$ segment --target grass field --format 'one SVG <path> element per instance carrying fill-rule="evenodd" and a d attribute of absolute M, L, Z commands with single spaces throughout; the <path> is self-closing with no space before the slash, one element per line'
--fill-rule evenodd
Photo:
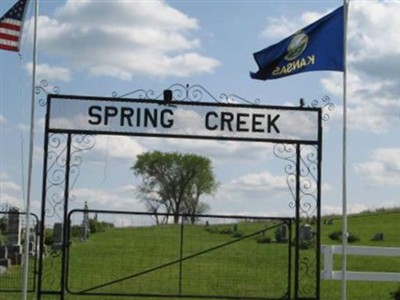
<path fill-rule="evenodd" d="M 256 242 L 257 235 L 250 235 L 273 224 L 257 223 L 238 223 L 239 241 L 228 234 L 219 233 L 228 225 L 214 225 L 214 232 L 205 230 L 205 226 L 186 226 L 182 234 L 184 245 L 181 252 L 180 243 L 181 233 L 179 225 L 143 227 L 116 228 L 92 235 L 86 243 L 74 241 L 70 248 L 68 267 L 68 288 L 71 293 L 90 291 L 94 293 L 109 293 L 124 291 L 130 293 L 175 295 L 180 292 L 183 294 L 243 296 L 243 300 L 247 295 L 276 298 L 281 297 L 286 293 L 288 245 L 275 243 L 261 244 Z M 360 245 L 394 247 L 400 247 L 400 211 L 381 211 L 377 213 L 366 213 L 349 217 L 349 231 L 361 240 L 350 245 Z M 400 283 L 364 282 L 347 282 L 348 300 L 369 299 L 390 299 L 389 293 L 400 288 Z M 400 272 L 400 257 L 391 258 L 377 257 L 348 256 L 348 270 L 357 271 Z M 321 299 L 335 300 L 341 298 L 341 281 L 321 281 Z M 322 224 L 322 244 L 341 244 L 328 238 L 330 233 L 342 230 L 340 217 L 332 217 L 333 225 Z M 45 258 L 45 271 L 50 269 L 57 279 L 60 269 L 60 256 L 51 259 Z M 71 295 L 66 299 L 128 299 L 128 297 L 113 298 L 104 296 L 82 297 Z M 0 276 L 0 287 L 7 283 L 19 270 L 14 268 L 14 275 L 8 274 Z M 20 299 L 18 294 L 0 292 L 0 299 Z M 51 289 L 58 284 L 49 277 L 44 280 L 44 287 Z M 384 240 L 378 242 L 370 240 L 378 232 L 384 232 Z M 334 259 L 335 269 L 340 270 L 340 255 Z M 274 229 L 265 234 L 273 238 Z M 179 264 L 179 257 L 188 258 Z M 50 296 L 42 299 L 58 299 Z M 205 251 L 215 247 L 213 251 Z"/>
<path fill-rule="evenodd" d="M 366 213 L 350 216 L 348 220 L 349 232 L 354 234 L 361 239 L 348 245 L 356 245 L 386 247 L 400 247 L 400 210 L 394 211 L 382 211 L 375 213 Z M 390 299 L 390 292 L 400 288 L 400 283 L 372 282 L 366 282 L 350 281 L 347 283 L 348 299 L 371 299 L 375 300 L 386 299 Z M 384 257 L 362 256 L 348 256 L 347 261 L 347 270 L 352 271 L 396 272 L 400 272 L 400 257 Z M 340 299 L 341 284 L 340 281 L 322 281 L 322 299 Z M 333 218 L 333 225 L 322 225 L 322 244 L 340 244 L 329 239 L 328 235 L 332 232 L 341 230 L 341 222 L 340 217 Z M 384 241 L 370 241 L 378 231 L 384 233 Z M 335 270 L 341 270 L 341 257 L 337 256 L 335 260 Z"/>

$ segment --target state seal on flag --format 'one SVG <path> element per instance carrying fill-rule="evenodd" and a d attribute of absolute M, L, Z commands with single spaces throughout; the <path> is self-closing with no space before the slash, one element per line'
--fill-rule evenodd
<path fill-rule="evenodd" d="M 309 38 L 308 39 L 308 35 L 301 31 L 296 33 L 295 33 L 288 47 L 286 56 L 284 58 L 289 61 L 291 61 L 295 59 L 303 53 L 306 48 L 307 47 Z"/>

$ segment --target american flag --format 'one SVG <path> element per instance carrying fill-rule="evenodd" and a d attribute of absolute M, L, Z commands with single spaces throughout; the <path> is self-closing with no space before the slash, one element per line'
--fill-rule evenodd
<path fill-rule="evenodd" d="M 28 0 L 18 0 L 18 2 L 0 18 L 0 49 L 18 52 L 20 47 L 20 41 L 22 33 L 23 21 L 27 6 Z"/>

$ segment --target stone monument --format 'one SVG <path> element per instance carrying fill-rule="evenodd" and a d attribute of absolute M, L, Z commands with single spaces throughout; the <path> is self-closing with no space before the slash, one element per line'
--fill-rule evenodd
<path fill-rule="evenodd" d="M 7 240 L 8 256 L 11 260 L 11 264 L 20 264 L 22 255 L 21 252 L 21 233 L 20 214 L 18 208 L 10 208 L 8 214 L 8 223 Z"/>

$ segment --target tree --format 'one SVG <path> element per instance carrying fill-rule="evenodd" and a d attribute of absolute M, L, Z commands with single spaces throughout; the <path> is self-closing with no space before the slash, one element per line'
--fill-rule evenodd
<path fill-rule="evenodd" d="M 188 214 L 193 224 L 195 221 L 195 214 L 203 213 L 209 208 L 208 205 L 200 201 L 201 195 L 212 194 L 216 191 L 218 186 L 213 173 L 211 160 L 201 156 L 193 154 L 182 154 L 178 152 L 169 153 L 165 153 L 158 151 L 154 151 L 138 155 L 136 162 L 131 168 L 137 176 L 141 177 L 142 181 L 137 191 L 148 210 L 156 215 L 157 224 L 161 221 L 157 218 L 157 212 L 165 212 L 173 215 L 175 225 L 179 220 L 179 214 Z M 167 218 L 162 221 L 167 223 Z"/>

